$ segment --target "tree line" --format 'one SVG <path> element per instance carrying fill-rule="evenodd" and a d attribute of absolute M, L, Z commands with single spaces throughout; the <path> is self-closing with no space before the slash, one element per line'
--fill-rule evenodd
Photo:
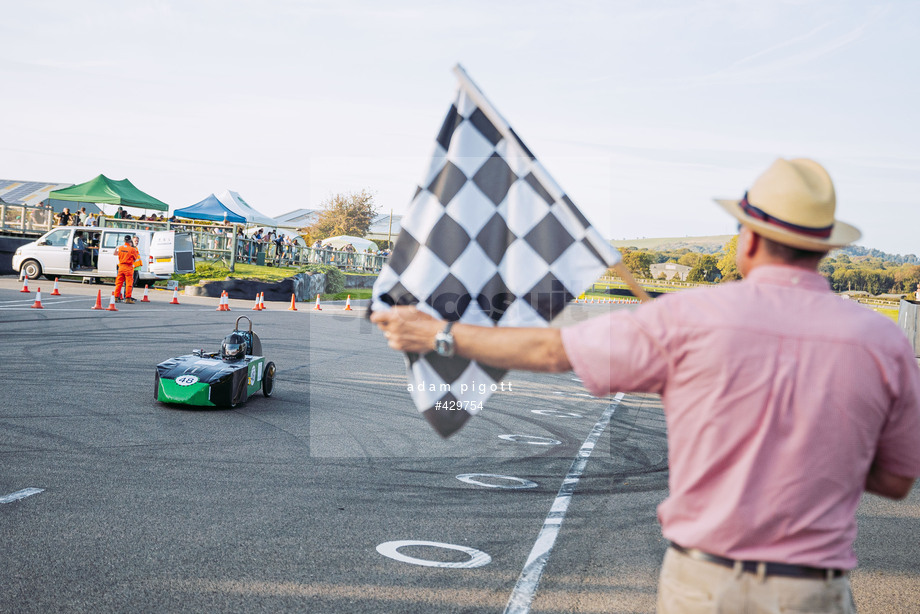
<path fill-rule="evenodd" d="M 835 292 L 860 291 L 875 295 L 886 294 L 913 295 L 920 283 L 920 265 L 915 255 L 893 256 L 886 253 L 857 246 L 851 246 L 830 252 L 820 263 L 819 272 L 829 280 L 831 287 Z M 686 281 L 716 283 L 740 279 L 735 262 L 737 239 L 735 235 L 718 253 L 710 254 L 697 252 L 687 248 L 672 250 L 658 251 L 628 247 L 620 250 L 626 267 L 637 277 L 651 279 L 651 265 L 659 263 L 674 263 L 691 267 Z"/>

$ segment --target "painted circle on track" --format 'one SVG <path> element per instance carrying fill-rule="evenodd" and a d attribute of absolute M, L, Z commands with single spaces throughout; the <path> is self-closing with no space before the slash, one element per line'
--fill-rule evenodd
<path fill-rule="evenodd" d="M 579 418 L 584 417 L 580 414 L 577 413 L 558 410 L 535 409 L 530 412 L 540 415 L 566 418 L 568 417 Z"/>
<path fill-rule="evenodd" d="M 497 436 L 504 440 L 519 443 L 523 443 L 531 445 L 562 445 L 561 441 L 545 437 L 516 434 L 505 434 Z"/>
<path fill-rule="evenodd" d="M 491 563 L 491 557 L 486 553 L 476 549 L 464 546 L 437 542 L 416 540 L 398 540 L 382 543 L 376 547 L 378 553 L 398 561 L 421 566 L 445 568 L 476 568 Z M 399 552 L 399 548 L 409 546 L 427 546 L 459 551 L 470 555 L 470 560 L 457 562 L 444 562 L 407 556 Z"/>
<path fill-rule="evenodd" d="M 490 488 L 507 489 L 523 489 L 536 488 L 538 484 L 532 481 L 512 476 L 482 473 L 459 474 L 455 477 L 459 480 L 469 484 Z M 513 484 L 494 484 L 480 481 L 476 478 L 489 478 L 495 480 L 504 480 L 514 482 Z"/>

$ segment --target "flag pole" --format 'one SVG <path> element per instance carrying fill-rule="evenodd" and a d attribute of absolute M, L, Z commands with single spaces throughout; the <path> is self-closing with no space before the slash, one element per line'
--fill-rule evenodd
<path fill-rule="evenodd" d="M 639 285 L 629 270 L 621 260 L 612 267 L 628 286 L 630 290 L 640 301 L 645 302 L 653 300 L 651 296 Z"/>
<path fill-rule="evenodd" d="M 546 187 L 552 187 L 559 196 L 564 195 L 563 191 L 549 175 L 527 148 L 505 120 L 491 104 L 459 63 L 452 70 L 466 93 L 508 142 L 512 143 L 533 161 L 532 171 L 537 180 Z M 606 261 L 607 265 L 615 270 L 626 283 L 632 293 L 643 302 L 653 300 L 638 283 L 622 262 L 619 252 L 608 242 L 603 239 L 594 227 L 589 225 L 587 229 L 585 238 Z M 564 210 L 574 224 L 581 225 L 581 223 L 567 207 L 559 207 L 560 212 Z"/>

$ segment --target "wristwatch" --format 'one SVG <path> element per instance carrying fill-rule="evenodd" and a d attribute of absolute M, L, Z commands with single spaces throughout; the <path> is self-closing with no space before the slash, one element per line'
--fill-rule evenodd
<path fill-rule="evenodd" d="M 437 333 L 435 339 L 435 351 L 440 355 L 446 357 L 452 357 L 455 352 L 454 338 L 450 331 L 454 323 L 455 322 L 448 322 L 443 331 Z"/>

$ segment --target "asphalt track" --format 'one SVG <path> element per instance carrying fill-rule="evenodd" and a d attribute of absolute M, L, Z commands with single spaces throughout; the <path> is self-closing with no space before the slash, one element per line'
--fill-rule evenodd
<path fill-rule="evenodd" d="M 91 310 L 98 287 L 61 282 L 62 297 L 50 297 L 51 282 L 31 282 L 33 294 L 20 293 L 20 281 L 0 277 L 0 325 L 4 365 L 0 372 L 0 612 L 504 612 L 510 600 L 535 613 L 653 612 L 657 573 L 664 548 L 654 511 L 667 492 L 667 467 L 664 420 L 657 396 L 628 395 L 619 400 L 589 398 L 572 375 L 508 374 L 511 391 L 497 392 L 480 415 L 449 440 L 441 440 L 411 407 L 402 362 L 360 312 L 328 304 L 321 313 L 302 303 L 296 313 L 275 302 L 262 312 L 251 312 L 251 302 L 231 301 L 231 313 L 216 312 L 216 299 L 180 296 L 180 305 L 169 305 L 171 293 L 153 292 L 150 304 L 118 305 L 118 313 Z M 196 348 L 215 349 L 239 315 L 251 316 L 267 357 L 279 366 L 274 398 L 257 395 L 236 411 L 167 407 L 153 400 L 154 364 Z M 917 488 L 904 503 L 868 497 L 861 508 L 857 550 L 862 564 L 852 580 L 860 612 L 920 612 L 920 495 Z M 581 320 L 611 307 L 572 306 L 565 316 Z M 522 574 L 529 558 L 540 553 L 537 576 Z M 32 309 L 36 285 L 42 285 L 44 310 Z M 585 463 L 573 463 L 581 450 Z"/>

